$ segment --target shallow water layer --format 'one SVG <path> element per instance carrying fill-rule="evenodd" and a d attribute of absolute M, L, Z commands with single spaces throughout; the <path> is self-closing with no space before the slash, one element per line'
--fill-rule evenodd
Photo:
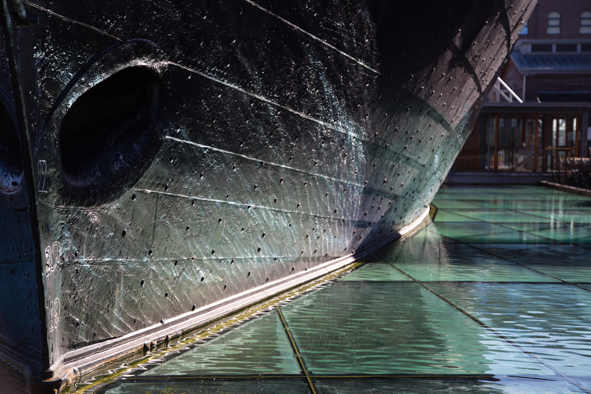
<path fill-rule="evenodd" d="M 165 357 L 106 385 L 96 387 L 91 391 L 111 394 L 164 393 L 288 392 L 345 393 L 369 392 L 444 393 L 587 393 L 591 390 L 591 220 L 591 199 L 540 187 L 513 187 L 504 188 L 460 187 L 440 189 L 433 203 L 439 209 L 434 222 L 413 237 L 398 242 L 383 254 L 346 275 L 281 305 L 262 315 L 199 345 L 190 347 L 173 357 Z"/>
<path fill-rule="evenodd" d="M 379 393 L 394 392 L 417 393 L 591 393 L 591 270 L 590 199 L 545 188 L 516 186 L 507 188 L 459 187 L 440 189 L 433 203 L 439 209 L 434 222 L 413 236 L 396 243 L 380 256 L 358 267 L 348 274 L 271 308 L 264 313 L 191 345 L 160 352 L 147 363 L 135 365 L 116 377 L 82 381 L 71 391 L 110 394 L 168 393 Z"/>

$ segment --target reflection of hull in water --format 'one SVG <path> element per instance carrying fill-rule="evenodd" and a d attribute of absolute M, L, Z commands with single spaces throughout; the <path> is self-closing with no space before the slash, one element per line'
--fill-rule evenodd
<path fill-rule="evenodd" d="M 3 105 L 0 247 L 2 281 L 0 333 L 5 352 L 27 348 L 24 364 L 44 378 L 61 379 L 138 348 L 148 339 L 174 335 L 223 311 L 253 302 L 269 293 L 320 273 L 322 264 L 393 239 L 398 231 L 422 215 L 464 142 L 487 87 L 507 55 L 525 18 L 532 8 L 529 0 L 515 0 L 512 5 L 459 1 L 449 4 L 390 3 L 302 5 L 298 7 L 281 2 L 248 0 L 223 4 L 178 5 L 147 2 L 138 5 L 100 1 L 78 10 L 78 3 L 25 3 L 25 19 L 12 12 L 5 18 L 0 99 Z"/>

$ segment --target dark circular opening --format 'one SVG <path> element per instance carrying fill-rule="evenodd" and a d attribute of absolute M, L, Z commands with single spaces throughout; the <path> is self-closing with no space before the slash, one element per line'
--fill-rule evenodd
<path fill-rule="evenodd" d="M 11 194 L 17 193 L 21 188 L 21 184 L 23 176 L 23 165 L 19 141 L 18 133 L 10 113 L 4 105 L 0 104 L 0 193 Z"/>
<path fill-rule="evenodd" d="M 60 131 L 60 149 L 62 169 L 68 187 L 66 193 L 72 196 L 79 205 L 96 205 L 112 199 L 123 190 L 137 182 L 152 160 L 159 146 L 158 122 L 160 105 L 160 79 L 154 71 L 143 67 L 131 67 L 118 72 L 87 91 L 75 101 L 63 119 Z"/>

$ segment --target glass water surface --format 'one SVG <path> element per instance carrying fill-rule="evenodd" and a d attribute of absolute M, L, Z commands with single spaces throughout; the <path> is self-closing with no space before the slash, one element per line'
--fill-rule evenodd
<path fill-rule="evenodd" d="M 164 393 L 286 392 L 349 393 L 369 392 L 442 393 L 581 393 L 591 392 L 591 199 L 546 188 L 545 187 L 457 187 L 441 189 L 432 203 L 439 209 L 434 222 L 412 237 L 397 242 L 382 255 L 344 276 L 277 307 L 265 314 L 162 362 L 103 387 L 98 391 L 111 394 Z"/>

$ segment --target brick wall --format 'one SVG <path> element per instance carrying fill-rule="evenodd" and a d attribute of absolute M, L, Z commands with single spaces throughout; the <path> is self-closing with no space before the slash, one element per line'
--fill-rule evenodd
<path fill-rule="evenodd" d="M 587 0 L 539 0 L 538 4 L 531 15 L 528 24 L 529 31 L 527 35 L 521 35 L 522 38 L 533 39 L 591 39 L 591 34 L 579 34 L 580 16 L 584 11 L 591 11 L 591 1 Z M 558 35 L 548 35 L 546 31 L 548 14 L 554 11 L 558 12 L 561 16 L 561 33 Z"/>
<path fill-rule="evenodd" d="M 530 74 L 526 80 L 526 101 L 537 101 L 537 91 L 563 91 L 567 92 L 586 91 L 591 90 L 591 74 Z"/>

